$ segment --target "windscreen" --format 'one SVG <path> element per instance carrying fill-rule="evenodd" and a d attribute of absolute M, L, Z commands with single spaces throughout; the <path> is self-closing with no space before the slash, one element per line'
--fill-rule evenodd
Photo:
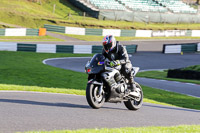
<path fill-rule="evenodd" d="M 90 62 L 90 64 L 94 64 L 93 65 L 100 63 L 98 62 L 104 62 L 105 58 L 102 54 L 97 54 L 95 55 L 94 55 Z"/>

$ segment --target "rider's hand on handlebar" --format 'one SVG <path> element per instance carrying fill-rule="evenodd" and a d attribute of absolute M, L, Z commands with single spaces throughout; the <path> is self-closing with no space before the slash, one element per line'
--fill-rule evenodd
<path fill-rule="evenodd" d="M 110 64 L 111 68 L 112 67 L 120 65 L 120 61 L 118 60 L 114 61 L 111 61 Z"/>

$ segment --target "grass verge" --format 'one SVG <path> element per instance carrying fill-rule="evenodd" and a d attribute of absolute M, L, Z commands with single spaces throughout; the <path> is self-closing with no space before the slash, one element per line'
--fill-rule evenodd
<path fill-rule="evenodd" d="M 72 130 L 54 131 L 37 131 L 25 132 L 28 133 L 198 133 L 200 130 L 200 125 L 180 125 L 180 126 L 162 127 L 136 127 L 118 128 L 114 128 L 110 129 L 106 128 L 98 129 L 90 129 Z"/>
<path fill-rule="evenodd" d="M 50 36 L 15 36 L 17 37 L 13 36 L 0 36 L 0 41 L 7 42 L 31 42 L 29 41 L 33 42 L 37 42 L 36 41 L 40 42 L 44 41 L 44 42 L 48 41 L 52 41 L 50 42 L 55 41 L 63 41 L 65 40 L 60 39 Z"/>
<path fill-rule="evenodd" d="M 91 56 L 93 55 L 79 54 L 50 54 L 44 53 L 22 52 L 16 52 L 0 51 L 0 58 L 1 62 L 0 67 L 0 90 L 10 90 L 31 91 L 48 92 L 57 93 L 74 94 L 81 95 L 85 95 L 85 89 L 87 82 L 87 75 L 84 73 L 76 72 L 59 68 L 53 67 L 42 63 L 43 60 L 48 58 L 67 57 L 74 57 Z M 160 104 L 166 105 L 170 105 L 188 108 L 196 109 L 200 109 L 200 99 L 176 93 L 150 88 L 151 87 L 142 86 L 144 92 L 145 102 Z"/>
<path fill-rule="evenodd" d="M 196 71 L 200 72 L 200 65 L 192 65 L 194 66 L 185 67 L 187 68 L 182 68 L 182 70 L 189 70 Z"/>
<path fill-rule="evenodd" d="M 143 77 L 147 78 L 160 79 L 164 80 L 175 81 L 189 83 L 200 84 L 200 81 L 198 80 L 189 80 L 185 79 L 171 78 L 167 78 L 167 71 L 166 70 L 164 71 L 153 71 L 139 72 L 137 75 L 137 77 Z"/>
<path fill-rule="evenodd" d="M 94 18 L 88 17 L 83 17 L 83 12 L 77 8 L 76 8 L 67 1 L 65 0 L 33 0 L 35 1 L 29 0 L 1 0 L 0 3 L 0 10 L 1 8 L 0 17 L 2 22 L 12 24 L 18 25 L 23 27 L 32 28 L 40 28 L 44 26 L 44 24 L 52 24 L 64 26 L 70 26 L 90 28 L 96 28 L 119 29 L 136 29 L 159 30 L 176 30 L 174 29 L 183 30 L 195 30 L 200 29 L 200 25 L 198 24 L 175 24 L 153 23 L 148 23 L 150 24 L 143 23 L 120 21 L 109 21 L 99 20 Z M 53 10 L 54 5 L 56 6 L 55 10 Z"/>

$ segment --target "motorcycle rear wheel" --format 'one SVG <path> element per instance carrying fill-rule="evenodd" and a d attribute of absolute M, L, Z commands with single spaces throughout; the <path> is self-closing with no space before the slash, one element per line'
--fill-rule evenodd
<path fill-rule="evenodd" d="M 103 93 L 99 95 L 98 92 L 99 92 L 99 88 L 100 86 L 93 84 L 88 84 L 86 90 L 86 98 L 88 103 L 91 107 L 95 109 L 99 109 L 103 105 L 105 101 L 105 97 Z"/>
<path fill-rule="evenodd" d="M 139 100 L 137 100 L 129 99 L 129 100 L 124 102 L 125 106 L 130 110 L 136 110 L 140 109 L 143 103 L 143 92 L 141 86 L 137 83 L 136 82 L 136 87 L 140 89 L 140 94 L 141 96 Z"/>

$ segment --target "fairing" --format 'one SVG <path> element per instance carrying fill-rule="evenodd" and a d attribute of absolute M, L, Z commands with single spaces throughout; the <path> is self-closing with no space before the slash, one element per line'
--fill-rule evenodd
<path fill-rule="evenodd" d="M 101 54 L 95 54 L 90 61 L 89 60 L 85 67 L 85 70 L 87 74 L 97 74 L 102 72 L 103 70 L 104 72 L 104 63 L 105 57 Z"/>

